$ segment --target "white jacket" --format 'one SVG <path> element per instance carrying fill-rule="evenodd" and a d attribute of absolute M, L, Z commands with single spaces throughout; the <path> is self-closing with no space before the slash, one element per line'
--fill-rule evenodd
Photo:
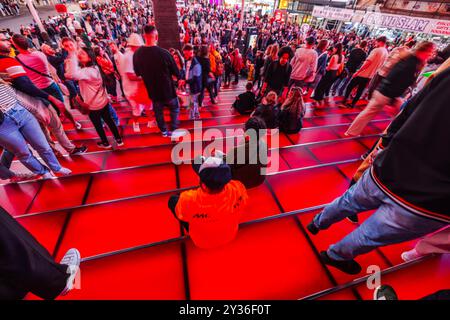
<path fill-rule="evenodd" d="M 296 52 L 293 59 L 292 58 L 291 64 L 292 68 L 291 79 L 298 80 L 303 80 L 306 82 L 311 82 L 314 80 L 317 68 L 318 56 L 317 52 L 313 49 L 299 48 Z"/>
<path fill-rule="evenodd" d="M 84 101 L 89 107 L 90 110 L 99 110 L 105 107 L 109 102 L 106 90 L 103 84 L 103 80 L 100 73 L 99 69 L 95 66 L 83 68 L 80 68 L 78 64 L 78 60 L 76 56 L 72 54 L 65 62 L 65 77 L 69 79 L 78 81 L 81 95 Z"/>

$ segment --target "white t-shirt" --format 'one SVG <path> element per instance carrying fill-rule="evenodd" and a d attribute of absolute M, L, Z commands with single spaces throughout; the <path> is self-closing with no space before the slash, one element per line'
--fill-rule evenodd
<path fill-rule="evenodd" d="M 386 48 L 384 47 L 379 47 L 381 48 L 376 48 L 372 50 L 366 61 L 368 60 L 371 61 L 370 65 L 364 70 L 360 73 L 358 73 L 358 77 L 368 78 L 370 79 L 374 77 L 377 72 L 385 62 L 388 56 L 388 52 Z"/>
<path fill-rule="evenodd" d="M 313 49 L 299 48 L 296 52 L 294 57 L 291 62 L 292 70 L 291 79 L 298 80 L 304 80 L 307 82 L 312 82 L 314 79 L 317 67 L 318 56 L 317 52 Z"/>
<path fill-rule="evenodd" d="M 132 96 L 136 94 L 139 89 L 139 81 L 133 81 L 128 78 L 127 73 L 135 74 L 133 63 L 133 58 L 134 52 L 128 49 L 124 53 L 121 58 L 120 65 L 118 65 L 119 73 L 121 74 L 123 87 L 124 88 L 124 92 L 127 98 Z"/>

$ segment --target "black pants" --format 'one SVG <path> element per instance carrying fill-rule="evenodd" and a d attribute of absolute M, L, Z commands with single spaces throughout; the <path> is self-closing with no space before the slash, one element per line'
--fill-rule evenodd
<path fill-rule="evenodd" d="M 118 97 L 117 96 L 116 78 L 114 74 L 112 74 L 114 73 L 105 76 L 105 84 L 108 95 L 109 94 L 114 97 Z"/>
<path fill-rule="evenodd" d="M 227 71 L 226 73 L 225 71 L 224 81 L 224 85 L 229 85 L 231 80 L 231 71 Z"/>
<path fill-rule="evenodd" d="M 213 86 L 215 85 L 215 82 L 210 82 L 212 83 L 204 83 L 198 99 L 199 105 L 200 106 L 202 106 L 205 95 L 205 90 L 207 90 L 209 94 L 210 98 L 210 100 L 213 100 L 215 97 Z"/>
<path fill-rule="evenodd" d="M 331 88 L 333 84 L 337 77 L 337 70 L 330 70 L 326 72 L 326 73 L 323 77 L 318 84 L 317 88 L 315 89 L 314 96 L 312 99 L 319 101 L 323 100 L 325 95 L 328 95 Z"/>
<path fill-rule="evenodd" d="M 2 208 L 0 208 L 0 300 L 15 300 L 24 298 L 26 294 L 30 292 L 44 299 L 54 299 L 62 292 L 65 287 L 68 276 L 67 271 L 67 266 L 56 263 L 47 251 L 38 243 L 34 237 Z"/>
<path fill-rule="evenodd" d="M 350 95 L 350 94 L 355 87 L 357 87 L 357 92 L 354 98 L 353 97 L 352 106 L 353 106 L 358 102 L 360 98 L 370 79 L 368 78 L 358 77 L 354 77 L 350 82 L 347 87 L 345 94 L 345 98 L 344 100 L 346 101 Z"/>
<path fill-rule="evenodd" d="M 378 86 L 384 78 L 384 77 L 380 75 L 377 73 L 370 84 L 369 88 L 368 89 L 368 99 L 370 100 L 372 97 L 373 92 L 377 89 Z"/>
<path fill-rule="evenodd" d="M 168 205 L 169 209 L 171 210 L 174 216 L 180 223 L 187 232 L 189 232 L 189 223 L 181 220 L 177 217 L 175 210 L 175 209 L 180 197 L 180 195 L 176 194 L 177 195 L 173 195 L 169 198 Z"/>
<path fill-rule="evenodd" d="M 239 71 L 235 71 L 233 72 L 235 80 L 233 81 L 237 84 L 239 81 Z"/>
<path fill-rule="evenodd" d="M 103 119 L 110 129 L 114 136 L 116 140 L 122 140 L 117 127 L 112 118 L 109 107 L 109 102 L 106 106 L 99 110 L 93 110 L 89 112 L 89 117 L 93 124 L 101 140 L 101 142 L 107 144 L 108 142 L 101 120 Z"/>

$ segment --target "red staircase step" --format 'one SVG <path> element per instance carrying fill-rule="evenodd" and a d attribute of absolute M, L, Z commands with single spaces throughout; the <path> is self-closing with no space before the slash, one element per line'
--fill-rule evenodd
<path fill-rule="evenodd" d="M 288 163 L 291 168 L 299 168 L 317 165 L 320 164 L 311 152 L 309 152 L 307 148 L 303 147 L 294 147 L 290 148 L 286 148 L 279 151 L 284 160 Z"/>
<path fill-rule="evenodd" d="M 135 199 L 121 202 L 78 209 L 73 211 L 58 254 L 58 259 L 70 248 L 75 247 L 80 251 L 83 257 L 88 257 L 114 251 L 166 240 L 180 236 L 179 222 L 174 218 L 167 205 L 170 194 L 139 199 Z"/>
<path fill-rule="evenodd" d="M 171 163 L 170 165 L 163 165 L 112 172 L 106 172 L 95 175 L 87 201 L 87 203 L 93 203 L 130 197 L 159 192 L 176 189 L 175 168 Z"/>
<path fill-rule="evenodd" d="M 13 184 L 9 184 L 0 186 L 0 205 L 13 216 L 23 215 L 33 200 L 40 187 L 41 182 L 29 182 L 31 183 Z"/>
<path fill-rule="evenodd" d="M 24 227 L 35 237 L 38 242 L 48 250 L 50 254 L 54 254 L 53 253 L 67 216 L 67 212 L 55 212 L 57 213 L 38 215 L 33 216 L 18 218 L 17 221 Z"/>
<path fill-rule="evenodd" d="M 269 176 L 268 180 L 281 204 L 286 211 L 291 211 L 324 204 L 330 202 L 343 193 L 348 188 L 348 182 L 334 167 L 323 167 L 314 169 L 304 170 L 285 173 Z"/>
<path fill-rule="evenodd" d="M 145 299 L 162 300 L 166 299 L 181 300 L 186 298 L 184 286 L 182 263 L 179 242 L 168 245 L 140 250 L 97 260 L 86 262 L 81 265 L 81 277 L 80 289 L 73 290 L 67 295 L 58 299 L 77 300 L 141 300 Z"/>
<path fill-rule="evenodd" d="M 381 279 L 382 284 L 387 284 L 392 286 L 395 290 L 400 300 L 417 300 L 441 290 L 450 290 L 450 254 L 446 255 L 438 256 L 398 271 L 383 275 Z M 373 300 L 373 290 L 368 289 L 366 285 L 362 284 L 357 287 L 358 291 L 365 300 Z"/>
<path fill-rule="evenodd" d="M 346 160 L 357 159 L 367 151 L 367 148 L 362 145 L 356 140 L 346 140 L 348 141 L 343 141 L 328 143 L 312 145 L 308 146 L 308 148 L 322 163 L 327 163 Z"/>
<path fill-rule="evenodd" d="M 221 247 L 207 250 L 196 248 L 191 241 L 187 241 L 187 258 L 191 295 L 192 299 L 295 299 L 325 289 L 331 285 L 323 269 L 303 235 L 299 231 L 296 222 L 291 218 L 285 218 L 280 220 L 249 226 L 241 229 L 237 237 L 233 242 Z"/>
<path fill-rule="evenodd" d="M 249 198 L 248 204 L 245 208 L 241 217 L 241 222 L 251 221 L 256 219 L 270 216 L 275 215 L 280 213 L 280 210 L 267 185 L 265 184 L 260 185 L 260 186 L 247 190 Z"/>
<path fill-rule="evenodd" d="M 293 144 L 298 144 L 314 142 L 328 140 L 334 140 L 340 137 L 330 128 L 314 128 L 312 129 L 302 130 L 297 134 L 292 134 L 288 137 L 295 143 Z"/>
<path fill-rule="evenodd" d="M 110 153 L 106 159 L 104 170 L 112 169 L 155 164 L 162 163 L 166 163 L 171 162 L 171 152 L 172 146 L 159 146 L 161 147 L 145 148 L 141 148 L 130 150 L 120 150 Z"/>
<path fill-rule="evenodd" d="M 41 189 L 33 203 L 28 213 L 42 212 L 43 211 L 56 210 L 69 207 L 81 205 L 88 185 L 89 176 L 73 176 L 71 177 L 67 177 L 63 179 L 59 179 L 45 180 Z"/>

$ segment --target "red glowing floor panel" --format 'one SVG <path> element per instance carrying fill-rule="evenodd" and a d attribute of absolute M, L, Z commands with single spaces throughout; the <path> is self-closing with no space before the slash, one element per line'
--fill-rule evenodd
<path fill-rule="evenodd" d="M 17 221 L 31 233 L 35 237 L 37 241 L 41 244 L 48 250 L 50 254 L 53 254 L 56 245 L 59 237 L 63 229 L 63 226 L 67 216 L 67 212 L 55 212 L 57 213 L 37 215 L 26 217 L 20 218 L 19 217 Z"/>
<path fill-rule="evenodd" d="M 348 187 L 348 181 L 333 167 L 322 167 L 324 168 L 310 169 L 278 174 L 268 177 L 268 181 L 272 187 L 276 195 L 285 211 L 291 211 L 325 204 L 330 202 L 343 193 Z"/>
<path fill-rule="evenodd" d="M 59 259 L 69 248 L 76 247 L 81 252 L 83 257 L 88 257 L 119 250 L 180 237 L 180 230 L 178 222 L 168 208 L 167 204 L 170 194 L 163 195 L 119 202 L 74 210 L 71 216 L 58 254 Z"/>
<path fill-rule="evenodd" d="M 174 166 L 171 164 L 164 165 L 115 171 L 98 174 L 94 177 L 86 203 L 94 203 L 111 200 L 132 197 L 149 194 L 167 191 L 176 189 L 176 179 Z"/>
<path fill-rule="evenodd" d="M 82 204 L 88 186 L 89 176 L 85 175 L 79 176 L 67 177 L 63 179 L 59 179 L 45 180 L 41 189 L 33 202 L 29 212 L 30 213 L 40 212 L 52 210 L 57 210 L 80 205 Z"/>
<path fill-rule="evenodd" d="M 340 137 L 330 128 L 312 128 L 310 129 L 301 130 L 299 134 L 290 134 L 289 137 L 293 142 L 295 144 L 300 144 L 314 142 L 329 140 L 335 140 Z"/>
<path fill-rule="evenodd" d="M 171 162 L 171 146 L 161 146 L 163 147 L 141 148 L 129 150 L 121 150 L 115 151 L 110 153 L 106 159 L 104 170 L 120 168 L 149 165 L 154 164 L 167 163 Z"/>
<path fill-rule="evenodd" d="M 328 125 L 345 124 L 350 123 L 351 121 L 347 115 L 332 115 L 334 116 L 330 116 L 318 117 L 312 119 L 312 120 L 316 127 L 317 126 L 324 126 Z"/>
<path fill-rule="evenodd" d="M 338 142 L 313 145 L 308 146 L 308 148 L 315 156 L 319 160 L 324 163 L 328 163 L 332 162 L 356 159 L 360 158 L 367 150 L 367 148 L 356 140 L 350 140 Z"/>
<path fill-rule="evenodd" d="M 280 213 L 280 210 L 275 200 L 270 191 L 269 187 L 265 183 L 259 186 L 248 190 L 249 201 L 247 205 L 243 211 L 241 218 L 241 222 L 251 221 L 257 219 L 275 215 Z"/>
<path fill-rule="evenodd" d="M 187 259 L 191 294 L 192 299 L 295 299 L 331 286 L 331 282 L 327 277 L 323 268 L 292 217 L 250 226 L 242 228 L 234 241 L 222 247 L 208 250 L 199 249 L 193 246 L 191 241 L 187 241 Z"/>
<path fill-rule="evenodd" d="M 99 153 L 94 153 L 84 154 L 70 157 L 66 157 L 59 159 L 61 166 L 71 169 L 73 174 L 94 172 L 102 170 L 105 157 L 109 154 L 105 152 L 97 152 Z"/>
<path fill-rule="evenodd" d="M 376 127 L 371 126 L 371 124 L 369 124 L 369 125 L 365 127 L 361 134 L 362 135 L 368 135 L 381 134 L 381 130 Z M 340 126 L 337 126 L 333 127 L 333 131 L 337 133 L 337 135 L 341 138 L 346 138 L 345 133 L 348 130 L 349 126 L 350 125 L 344 125 Z"/>
<path fill-rule="evenodd" d="M 303 147 L 293 147 L 291 148 L 285 148 L 280 151 L 282 158 L 286 161 L 290 168 L 299 168 L 312 166 L 320 164 L 320 163 L 315 157 L 307 148 Z"/>
<path fill-rule="evenodd" d="M 13 216 L 21 215 L 27 212 L 30 205 L 39 189 L 42 182 L 28 182 L 30 183 L 12 184 L 0 186 L 0 205 Z"/>
<path fill-rule="evenodd" d="M 399 299 L 402 300 L 416 300 L 421 299 L 440 290 L 448 290 L 450 287 L 450 254 L 434 257 L 429 260 L 421 262 L 406 269 L 383 275 L 381 279 L 382 283 L 390 285 L 395 289 Z M 365 300 L 371 300 L 373 296 L 373 291 L 368 289 L 364 284 L 357 287 L 358 291 Z"/>
<path fill-rule="evenodd" d="M 79 300 L 77 299 L 102 300 L 106 299 L 117 300 L 132 300 L 151 299 L 158 300 L 169 299 L 180 300 L 186 298 L 184 284 L 180 243 L 175 243 L 162 246 L 155 247 L 82 263 L 81 268 L 82 272 L 80 288 L 73 291 L 62 299 Z"/>

